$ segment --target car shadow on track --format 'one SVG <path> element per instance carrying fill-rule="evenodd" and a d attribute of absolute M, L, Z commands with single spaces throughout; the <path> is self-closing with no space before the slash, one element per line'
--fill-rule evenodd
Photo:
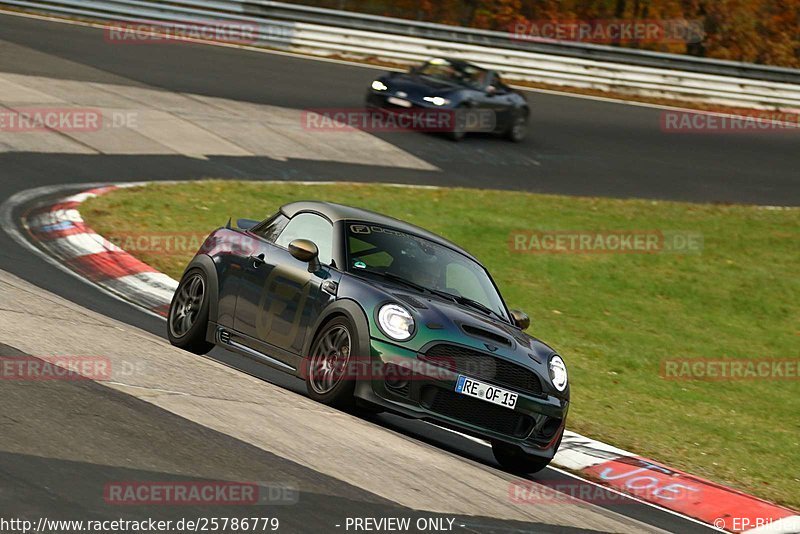
<path fill-rule="evenodd" d="M 550 488 L 559 488 L 567 493 L 565 500 L 575 499 L 666 530 L 685 533 L 708 532 L 710 527 L 686 520 L 671 513 L 623 496 L 613 491 L 602 488 L 592 482 L 583 480 L 560 469 L 548 468 L 538 473 L 520 477 L 519 481 L 528 481 Z M 481 464 L 489 468 L 504 471 L 495 460 L 490 447 L 487 443 L 430 423 L 387 413 L 372 413 L 366 410 L 355 409 L 350 414 L 384 428 L 428 444 L 470 461 Z M 304 382 L 290 375 L 273 369 L 246 357 L 216 347 L 207 357 L 289 391 L 306 396 L 306 387 Z"/>

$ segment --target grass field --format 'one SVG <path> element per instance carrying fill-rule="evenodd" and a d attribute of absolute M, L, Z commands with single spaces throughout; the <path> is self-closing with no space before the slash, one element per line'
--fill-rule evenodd
<path fill-rule="evenodd" d="M 306 185 L 207 181 L 198 183 L 125 189 L 88 201 L 80 210 L 89 224 L 100 233 L 207 232 L 226 223 L 229 216 L 262 219 L 286 202 L 303 199 L 330 200 L 373 209 L 420 225 L 463 245 L 486 264 L 510 306 L 528 311 L 533 321 L 529 332 L 555 346 L 568 363 L 572 385 L 571 429 L 685 470 L 789 506 L 800 509 L 800 380 L 676 381 L 661 377 L 662 361 L 675 358 L 800 359 L 800 210 L 648 201 L 581 198 L 474 189 L 422 189 L 372 185 Z M 508 236 L 517 230 L 643 231 L 690 231 L 703 236 L 703 250 L 694 253 L 616 254 L 521 254 L 512 252 Z M 141 259 L 177 278 L 194 251 L 186 251 L 179 256 L 139 253 Z"/>

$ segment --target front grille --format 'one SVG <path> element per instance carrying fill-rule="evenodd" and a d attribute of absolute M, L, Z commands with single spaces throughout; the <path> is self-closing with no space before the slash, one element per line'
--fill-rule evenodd
<path fill-rule="evenodd" d="M 529 416 L 471 397 L 432 386 L 426 386 L 422 391 L 421 404 L 431 411 L 481 428 L 517 438 L 524 438 L 530 433 L 534 425 L 534 420 Z"/>
<path fill-rule="evenodd" d="M 478 379 L 482 379 L 497 385 L 507 387 L 513 390 L 533 395 L 540 395 L 542 391 L 541 383 L 536 373 L 524 367 L 476 350 L 449 344 L 437 344 L 432 347 L 424 354 L 419 357 L 432 365 L 446 368 L 452 371 Z"/>

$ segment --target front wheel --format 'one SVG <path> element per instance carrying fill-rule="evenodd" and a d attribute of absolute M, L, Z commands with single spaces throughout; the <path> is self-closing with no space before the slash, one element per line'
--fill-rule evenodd
<path fill-rule="evenodd" d="M 512 121 L 506 133 L 506 138 L 513 142 L 521 142 L 526 138 L 528 126 L 527 124 L 528 120 L 527 114 L 523 113 L 517 113 L 512 119 Z"/>
<path fill-rule="evenodd" d="M 453 110 L 453 125 L 451 130 L 447 134 L 449 139 L 456 142 L 463 140 L 466 135 L 466 127 L 465 123 L 466 119 L 466 112 L 469 108 L 468 106 L 460 105 Z"/>
<path fill-rule="evenodd" d="M 207 277 L 201 269 L 192 269 L 184 275 L 173 297 L 168 314 L 168 338 L 172 345 L 199 355 L 207 354 L 215 345 L 206 340 L 209 315 L 209 295 Z"/>
<path fill-rule="evenodd" d="M 519 474 L 526 474 L 535 473 L 540 471 L 547 467 L 551 460 L 546 458 L 531 455 L 526 453 L 518 446 L 502 442 L 493 442 L 492 447 L 493 453 L 498 463 L 505 469 L 511 472 Z"/>
<path fill-rule="evenodd" d="M 309 358 L 307 359 L 305 377 L 308 394 L 313 399 L 324 404 L 341 408 L 352 408 L 354 404 L 355 381 L 358 377 L 356 372 L 357 366 L 357 342 L 355 329 L 346 317 L 337 317 L 327 323 L 317 335 L 312 345 Z"/>

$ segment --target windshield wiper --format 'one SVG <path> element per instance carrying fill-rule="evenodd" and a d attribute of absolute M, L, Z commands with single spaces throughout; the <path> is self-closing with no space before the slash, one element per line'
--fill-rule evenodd
<path fill-rule="evenodd" d="M 487 315 L 493 315 L 502 320 L 505 321 L 505 319 L 492 309 L 481 303 L 475 300 L 462 296 L 443 291 L 430 289 L 428 290 L 438 295 L 452 300 L 457 303 L 477 309 Z"/>
<path fill-rule="evenodd" d="M 372 274 L 382 277 L 386 279 L 412 288 L 417 290 L 422 293 L 426 292 L 430 292 L 431 290 L 423 286 L 404 278 L 389 272 L 382 272 L 362 269 L 354 272 L 360 272 Z"/>
<path fill-rule="evenodd" d="M 422 293 L 430 293 L 466 306 L 471 307 L 480 311 L 487 315 L 492 315 L 505 322 L 508 321 L 495 311 L 483 304 L 475 300 L 465 297 L 447 292 L 426 287 L 394 274 L 390 272 L 382 272 L 363 269 L 357 272 L 373 274 L 392 281 L 415 289 Z"/>

